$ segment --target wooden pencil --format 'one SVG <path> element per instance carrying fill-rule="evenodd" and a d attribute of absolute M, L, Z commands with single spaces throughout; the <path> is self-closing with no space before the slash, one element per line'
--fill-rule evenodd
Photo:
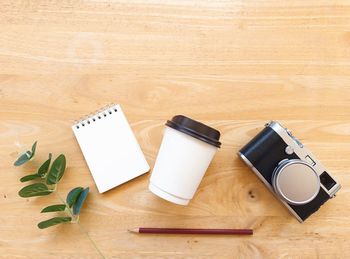
<path fill-rule="evenodd" d="M 180 228 L 150 228 L 138 227 L 140 228 L 129 229 L 129 231 L 133 233 L 158 234 L 205 234 L 224 235 L 252 235 L 254 230 L 250 229 L 202 229 Z"/>

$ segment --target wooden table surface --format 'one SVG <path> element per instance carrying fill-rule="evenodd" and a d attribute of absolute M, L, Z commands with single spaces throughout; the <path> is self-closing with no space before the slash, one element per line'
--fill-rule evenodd
<path fill-rule="evenodd" d="M 343 258 L 350 254 L 350 180 L 349 169 L 350 127 L 350 1 L 271 1 L 195 1 L 185 0 L 47 1 L 1 1 L 0 6 L 0 195 L 1 202 L 0 227 L 0 256 L 6 258 L 181 258 L 186 257 L 197 258 Z M 148 189 L 149 173 L 102 195 L 98 193 L 70 127 L 74 120 L 111 102 L 121 104 L 149 163 L 153 167 L 162 136 L 165 121 L 176 114 L 184 114 L 219 129 L 222 133 L 222 145 L 189 206 L 185 207 L 174 205 L 155 196 Z M 328 202 L 303 224 L 298 223 L 257 178 L 236 156 L 236 152 L 271 119 L 280 120 L 316 155 L 343 186 L 336 198 Z M 80 217 L 80 224 L 68 224 L 41 231 L 35 225 L 50 216 L 38 213 L 43 207 L 59 201 L 57 195 L 25 199 L 18 197 L 17 191 L 24 186 L 18 179 L 33 170 L 46 158 L 48 152 L 67 155 L 68 168 L 56 194 L 62 197 L 74 186 L 89 186 L 91 191 Z M 253 228 L 255 232 L 252 237 L 230 236 L 152 236 L 129 234 L 126 229 L 139 226 L 180 227 Z M 29 147 L 36 139 L 38 143 L 36 160 L 23 167 L 14 169 L 13 163 L 18 153 Z"/>

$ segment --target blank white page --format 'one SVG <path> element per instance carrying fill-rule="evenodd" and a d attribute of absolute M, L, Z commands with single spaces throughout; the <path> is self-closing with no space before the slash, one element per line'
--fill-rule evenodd
<path fill-rule="evenodd" d="M 118 105 L 113 105 L 88 117 L 73 125 L 72 128 L 95 182 L 100 193 L 107 191 L 136 177 L 148 172 L 150 168 L 120 106 Z"/>

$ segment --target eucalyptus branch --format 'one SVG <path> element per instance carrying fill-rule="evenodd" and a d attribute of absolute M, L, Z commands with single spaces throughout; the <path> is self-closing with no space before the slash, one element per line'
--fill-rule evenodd
<path fill-rule="evenodd" d="M 64 174 L 66 167 L 66 158 L 62 153 L 55 159 L 50 167 L 52 156 L 49 152 L 49 157 L 38 169 L 36 173 L 27 175 L 20 179 L 21 182 L 36 181 L 36 182 L 22 188 L 19 192 L 18 195 L 25 198 L 37 196 L 45 196 L 57 191 L 57 186 Z M 55 217 L 39 223 L 38 226 L 41 229 L 56 225 L 62 223 L 70 222 L 74 223 L 78 222 L 80 212 L 89 192 L 89 188 L 77 187 L 69 191 L 65 203 L 57 193 L 57 195 L 62 203 L 48 206 L 43 209 L 40 213 L 55 212 L 63 212 L 65 216 Z M 18 157 L 14 164 L 15 166 L 19 166 L 33 159 L 34 158 L 37 142 L 32 145 L 31 151 L 27 151 Z"/>

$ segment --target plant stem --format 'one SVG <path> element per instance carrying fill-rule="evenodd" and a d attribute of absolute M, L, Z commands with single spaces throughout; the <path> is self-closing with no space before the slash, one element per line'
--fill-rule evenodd
<path fill-rule="evenodd" d="M 57 184 L 51 185 L 47 185 L 44 181 L 44 184 L 46 184 L 49 190 L 53 191 L 51 192 L 56 192 L 57 190 Z"/>
<path fill-rule="evenodd" d="M 92 244 L 96 250 L 100 255 L 102 258 L 106 258 L 97 246 L 94 241 L 93 241 L 88 233 L 88 232 L 79 222 L 79 215 L 77 216 L 77 220 L 76 222 L 80 228 L 81 231 L 85 234 Z M 67 208 L 70 214 L 73 218 L 75 217 L 71 210 L 70 210 L 68 205 L 64 202 L 60 195 L 56 192 L 56 194 L 59 199 L 62 203 L 66 204 L 66 208 Z"/>

